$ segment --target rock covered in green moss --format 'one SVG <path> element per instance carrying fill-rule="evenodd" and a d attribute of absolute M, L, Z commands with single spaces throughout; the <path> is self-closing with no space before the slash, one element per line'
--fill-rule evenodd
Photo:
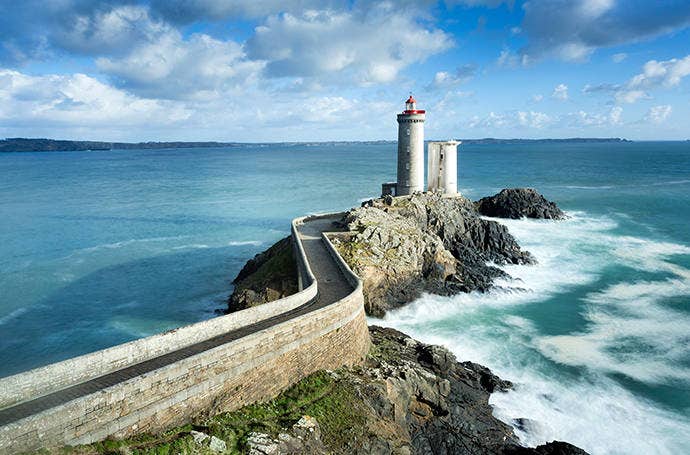
<path fill-rule="evenodd" d="M 282 298 L 297 292 L 297 270 L 295 257 L 290 237 L 286 237 L 276 243 L 266 250 L 248 261 L 233 281 L 234 290 L 228 301 L 228 311 L 232 312 L 248 308 Z"/>

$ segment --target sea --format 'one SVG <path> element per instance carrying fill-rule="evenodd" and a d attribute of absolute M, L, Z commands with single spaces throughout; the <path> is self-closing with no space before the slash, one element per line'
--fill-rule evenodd
<path fill-rule="evenodd" d="M 515 384 L 511 391 L 490 396 L 495 416 L 513 425 L 523 444 L 534 445 L 555 439 L 569 441 L 594 454 L 690 454 L 690 142 L 605 142 L 461 145 L 459 149 L 459 185 L 461 193 L 474 200 L 508 187 L 534 187 L 568 213 L 567 221 L 499 220 L 538 261 L 538 265 L 502 267 L 514 278 L 500 282 L 499 290 L 446 297 L 427 295 L 381 319 L 370 319 L 369 323 L 395 327 L 423 341 L 447 346 L 460 359 L 481 363 Z M 289 220 L 300 215 L 345 210 L 379 194 L 381 182 L 395 180 L 396 147 L 395 143 L 355 144 L 268 145 L 216 148 L 0 154 L 0 377 L 217 316 L 232 290 L 231 282 L 246 260 L 289 234 Z"/>

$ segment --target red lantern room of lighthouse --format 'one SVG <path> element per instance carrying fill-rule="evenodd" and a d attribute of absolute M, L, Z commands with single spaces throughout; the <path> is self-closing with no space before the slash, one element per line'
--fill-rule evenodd
<path fill-rule="evenodd" d="M 405 104 L 405 109 L 402 114 L 424 114 L 426 110 L 420 110 L 416 109 L 416 101 L 413 97 L 411 94 Z"/>

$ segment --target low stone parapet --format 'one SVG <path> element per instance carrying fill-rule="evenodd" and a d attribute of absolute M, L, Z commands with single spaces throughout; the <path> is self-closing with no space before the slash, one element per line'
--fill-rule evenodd
<path fill-rule="evenodd" d="M 345 268 L 343 273 L 353 286 L 353 292 L 336 302 L 314 305 L 314 309 L 239 338 L 187 357 L 153 370 L 0 427 L 0 453 L 15 453 L 53 446 L 89 443 L 109 437 L 124 437 L 143 432 L 156 432 L 185 422 L 198 415 L 233 410 L 251 403 L 271 398 L 307 375 L 322 369 L 331 369 L 360 362 L 369 350 L 369 338 L 364 311 L 361 281 Z M 149 359 L 312 303 L 317 295 L 318 287 L 299 237 L 296 225 L 304 219 L 296 219 L 291 226 L 301 280 L 307 286 L 296 294 L 270 303 L 54 364 L 0 380 L 0 403 L 5 408 Z M 325 235 L 323 241 L 339 267 L 346 266 Z"/>

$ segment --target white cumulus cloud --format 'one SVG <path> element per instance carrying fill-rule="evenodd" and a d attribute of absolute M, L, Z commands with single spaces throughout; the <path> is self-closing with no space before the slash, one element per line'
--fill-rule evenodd
<path fill-rule="evenodd" d="M 660 87 L 670 88 L 679 85 L 683 79 L 690 74 L 690 55 L 680 59 L 676 58 L 664 61 L 651 60 L 645 63 L 641 72 L 633 77 L 623 86 L 618 88 L 615 92 L 615 98 L 618 103 L 627 103 L 631 104 L 641 99 L 649 99 L 650 97 L 646 91 Z"/>
<path fill-rule="evenodd" d="M 508 49 L 503 49 L 500 53 L 498 59 L 497 57 L 496 63 L 499 67 L 514 68 L 520 66 L 527 66 L 530 62 L 530 57 L 526 54 L 518 55 L 518 54 Z"/>
<path fill-rule="evenodd" d="M 125 5 L 110 9 L 98 10 L 88 13 L 74 14 L 68 24 L 54 31 L 54 41 L 62 48 L 76 53 L 98 55 L 119 54 L 141 44 L 156 41 L 162 36 L 170 33 L 174 30 L 171 26 L 164 22 L 152 19 L 147 8 L 143 6 Z"/>
<path fill-rule="evenodd" d="M 609 123 L 613 125 L 619 125 L 623 122 L 621 122 L 621 117 L 623 110 L 623 108 L 619 106 L 614 106 L 611 110 L 609 114 Z"/>
<path fill-rule="evenodd" d="M 649 60 L 643 67 L 643 72 L 633 77 L 628 85 L 632 88 L 641 87 L 652 87 L 660 85 L 671 87 L 678 85 L 684 77 L 690 75 L 690 55 L 680 59 L 676 58 L 664 61 Z"/>
<path fill-rule="evenodd" d="M 672 111 L 672 106 L 668 105 L 658 105 L 650 108 L 646 116 L 645 115 L 645 120 L 654 124 L 660 124 L 664 122 L 668 118 Z"/>
<path fill-rule="evenodd" d="M 467 82 L 473 78 L 477 69 L 475 65 L 467 64 L 460 67 L 454 72 L 442 71 L 436 72 L 433 79 L 427 88 L 430 90 L 441 89 L 449 89 Z"/>
<path fill-rule="evenodd" d="M 626 103 L 630 104 L 634 103 L 640 99 L 645 99 L 649 98 L 645 91 L 641 90 L 621 90 L 615 93 L 615 98 L 618 103 Z"/>
<path fill-rule="evenodd" d="M 551 122 L 551 117 L 544 113 L 540 112 L 528 111 L 530 112 L 519 111 L 517 114 L 518 125 L 528 127 L 539 129 L 542 128 Z"/>
<path fill-rule="evenodd" d="M 19 124 L 40 121 L 46 124 L 75 126 L 102 125 L 107 122 L 122 125 L 138 125 L 152 121 L 159 123 L 174 123 L 187 119 L 191 113 L 178 106 L 156 100 L 142 99 L 112 87 L 84 74 L 33 76 L 10 70 L 0 70 L 0 120 Z"/>
<path fill-rule="evenodd" d="M 269 77 L 314 77 L 323 80 L 351 80 L 362 84 L 388 82 L 395 80 L 401 69 L 447 49 L 453 45 L 450 35 L 440 30 L 427 28 L 415 21 L 413 16 L 404 12 L 398 13 L 390 5 L 382 9 L 373 9 L 364 13 L 357 11 L 307 11 L 300 15 L 284 14 L 268 18 L 264 25 L 257 27 L 254 35 L 248 41 L 246 47 L 250 59 L 267 61 L 266 70 Z"/>
<path fill-rule="evenodd" d="M 213 98 L 244 87 L 257 79 L 264 63 L 246 59 L 242 46 L 232 41 L 221 41 L 204 34 L 196 34 L 185 40 L 178 32 L 172 32 L 162 36 L 157 41 L 134 48 L 129 54 L 120 58 L 98 58 L 97 63 L 98 68 L 112 76 L 116 85 L 143 96 L 170 99 Z"/>
<path fill-rule="evenodd" d="M 568 86 L 562 83 L 560 84 L 554 88 L 554 90 L 552 94 L 552 98 L 557 99 L 563 101 L 568 99 Z"/>

